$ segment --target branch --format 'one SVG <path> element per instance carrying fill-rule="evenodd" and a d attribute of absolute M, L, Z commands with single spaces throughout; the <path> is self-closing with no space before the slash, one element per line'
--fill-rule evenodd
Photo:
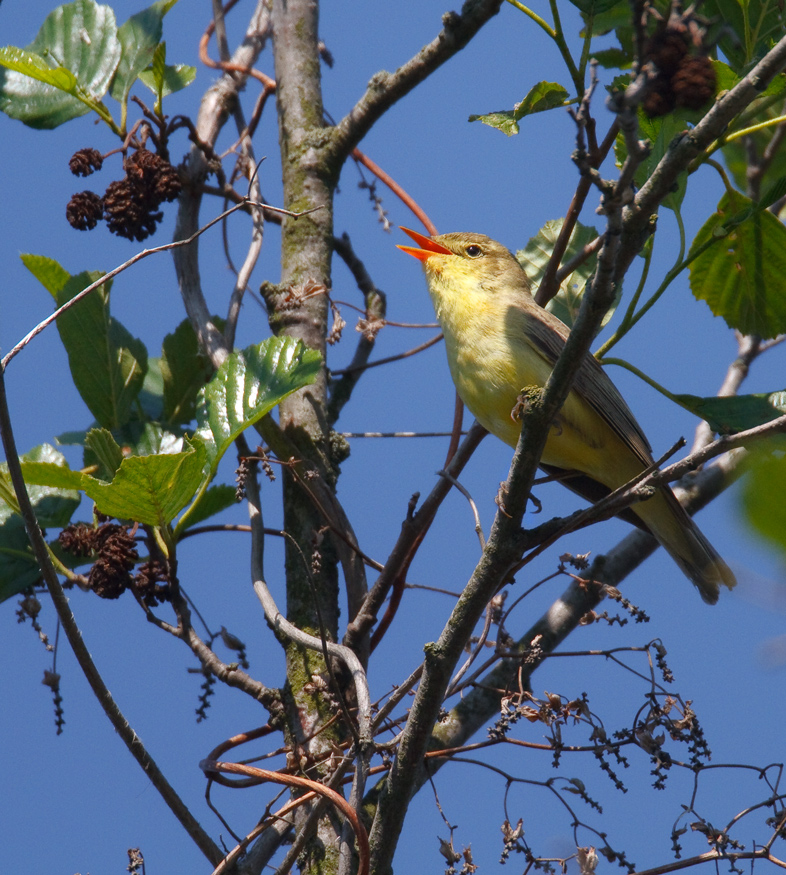
<path fill-rule="evenodd" d="M 405 576 L 417 549 L 428 531 L 442 502 L 451 490 L 451 481 L 446 477 L 440 476 L 431 492 L 417 513 L 411 508 L 403 524 L 401 533 L 385 564 L 384 569 L 370 591 L 361 609 L 347 628 L 343 642 L 351 647 L 365 635 L 376 622 L 378 612 L 393 587 L 399 585 L 403 592 Z M 454 478 L 459 475 L 486 432 L 481 426 L 474 424 L 446 469 L 447 473 Z"/>
<path fill-rule="evenodd" d="M 617 267 L 618 277 L 622 278 L 651 231 L 650 218 L 657 210 L 663 199 L 669 194 L 679 175 L 706 149 L 721 136 L 734 117 L 749 105 L 786 66 L 786 38 L 784 36 L 738 84 L 721 97 L 698 124 L 674 141 L 649 178 L 637 193 L 624 213 L 620 256 Z"/>
<path fill-rule="evenodd" d="M 624 190 L 612 185 L 605 185 L 603 209 L 607 217 L 607 228 L 599 254 L 596 272 L 571 332 L 538 401 L 529 405 L 522 417 L 522 429 L 507 480 L 503 486 L 501 507 L 495 518 L 486 548 L 437 642 L 427 646 L 424 673 L 401 739 L 398 755 L 382 789 L 371 834 L 372 860 L 375 871 L 387 871 L 403 824 L 404 811 L 423 776 L 423 760 L 451 675 L 476 624 L 487 604 L 507 579 L 512 567 L 529 541 L 521 528 L 524 511 L 552 422 L 569 394 L 572 381 L 600 326 L 603 317 L 613 301 Z"/>
<path fill-rule="evenodd" d="M 344 233 L 341 238 L 333 237 L 333 247 L 345 263 L 352 274 L 358 287 L 364 298 L 366 319 L 375 322 L 385 319 L 386 307 L 386 298 L 384 293 L 378 290 L 362 262 L 355 253 L 348 235 Z M 339 417 L 341 411 L 350 398 L 352 391 L 368 365 L 368 360 L 375 344 L 376 334 L 372 332 L 361 332 L 361 337 L 352 360 L 339 379 L 334 381 L 331 390 L 328 408 L 328 417 L 331 424 L 335 424 Z"/>
<path fill-rule="evenodd" d="M 262 769 L 248 765 L 209 760 L 205 760 L 200 765 L 207 775 L 214 777 L 222 772 L 244 775 L 258 784 L 271 782 L 307 790 L 324 797 L 335 805 L 346 817 L 351 824 L 357 840 L 359 855 L 358 875 L 368 875 L 369 852 L 367 834 L 355 811 L 339 793 L 324 784 L 303 777 Z"/>
<path fill-rule="evenodd" d="M 526 685 L 534 672 L 580 623 L 583 617 L 604 599 L 604 586 L 616 586 L 657 549 L 657 542 L 645 532 L 635 530 L 604 555 L 598 556 L 584 576 L 595 585 L 574 581 L 539 620 L 518 640 L 514 648 L 518 656 L 505 658 L 480 681 L 475 689 L 464 694 L 463 699 L 434 730 L 432 745 L 454 747 L 462 745 L 499 711 L 500 695 L 494 690 L 504 690 L 522 666 L 522 657 L 527 655 L 526 672 L 521 682 Z M 682 502 L 688 512 L 693 514 L 710 502 L 729 486 L 740 473 L 739 456 L 723 465 L 716 465 L 700 472 L 692 479 L 689 493 L 682 493 Z"/>
<path fill-rule="evenodd" d="M 350 111 L 334 128 L 334 135 L 326 151 L 326 156 L 329 166 L 336 172 L 375 123 L 387 110 L 429 76 L 444 63 L 465 47 L 487 21 L 499 12 L 502 0 L 466 0 L 460 14 L 451 11 L 443 16 L 443 29 L 432 42 L 425 46 L 411 59 L 401 66 L 393 74 L 382 71 L 373 76 L 365 93 Z"/>
<path fill-rule="evenodd" d="M 200 344 L 216 368 L 222 363 L 230 351 L 222 333 L 213 323 L 202 291 L 198 258 L 198 246 L 175 250 L 174 262 L 179 286 L 186 310 Z M 201 102 L 196 127 L 198 140 L 212 149 L 248 77 L 247 72 L 225 73 L 205 94 Z M 203 149 L 194 144 L 185 163 L 187 182 L 178 202 L 178 211 L 174 236 L 176 241 L 193 236 L 199 226 L 199 214 L 202 198 L 201 187 L 212 168 Z M 243 42 L 231 59 L 245 71 L 252 67 L 262 50 L 269 32 L 269 12 L 265 0 L 258 0 Z"/>
<path fill-rule="evenodd" d="M 371 744 L 371 703 L 365 671 L 355 652 L 348 647 L 307 634 L 289 621 L 281 614 L 266 584 L 262 564 L 264 533 L 258 484 L 255 477 L 249 476 L 246 482 L 246 489 L 252 533 L 251 560 L 253 585 L 268 622 L 274 631 L 306 649 L 322 653 L 324 647 L 332 657 L 336 658 L 346 666 L 352 676 L 358 703 L 358 720 L 361 745 Z"/>
<path fill-rule="evenodd" d="M 4 369 L 0 369 L 0 430 L 10 476 L 32 548 L 61 623 L 79 665 L 100 705 L 115 730 L 169 808 L 201 851 L 214 866 L 222 859 L 223 853 L 204 830 L 161 771 L 118 707 L 90 655 L 60 582 L 49 558 L 46 544 L 26 489 L 16 448 L 6 397 Z"/>

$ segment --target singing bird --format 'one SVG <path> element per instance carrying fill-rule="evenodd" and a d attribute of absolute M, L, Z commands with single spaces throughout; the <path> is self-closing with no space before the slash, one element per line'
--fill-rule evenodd
<path fill-rule="evenodd" d="M 570 332 L 566 325 L 534 302 L 527 276 L 513 254 L 501 244 L 480 233 L 453 233 L 430 237 L 402 228 L 418 245 L 397 247 L 421 261 L 436 314 L 444 335 L 449 368 L 460 398 L 479 422 L 490 432 L 514 448 L 521 432 L 515 413 L 523 389 L 544 386 Z M 585 355 L 569 395 L 550 430 L 540 465 L 549 473 L 565 473 L 565 485 L 593 502 L 630 481 L 653 463 L 650 446 L 636 420 L 610 378 L 592 355 Z M 704 601 L 712 604 L 718 601 L 719 585 L 735 586 L 734 575 L 680 504 L 666 484 L 650 498 L 632 505 L 622 516 L 652 534 L 697 587 Z"/>

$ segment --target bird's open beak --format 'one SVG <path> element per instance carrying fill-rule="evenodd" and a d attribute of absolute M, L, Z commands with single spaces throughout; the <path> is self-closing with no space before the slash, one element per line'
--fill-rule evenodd
<path fill-rule="evenodd" d="M 436 254 L 447 255 L 453 254 L 450 250 L 426 236 L 407 228 L 400 226 L 401 230 L 403 231 L 419 245 L 419 247 L 397 245 L 396 247 L 423 262 L 427 261 L 429 257 Z"/>

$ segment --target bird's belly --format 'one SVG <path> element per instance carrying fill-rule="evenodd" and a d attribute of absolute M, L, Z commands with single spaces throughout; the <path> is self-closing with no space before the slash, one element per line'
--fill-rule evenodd
<path fill-rule="evenodd" d="M 581 471 L 613 490 L 641 472 L 643 465 L 605 420 L 575 393 L 571 392 L 550 430 L 542 457 L 542 463 L 563 469 Z M 508 357 L 497 359 L 490 357 L 481 362 L 472 357 L 457 357 L 455 368 L 451 368 L 458 392 L 468 409 L 487 430 L 511 446 L 516 447 L 522 425 L 515 412 L 526 402 L 520 391 L 530 387 L 542 388 L 552 370 L 544 361 L 540 368 L 536 359 L 535 367 L 513 368 Z"/>

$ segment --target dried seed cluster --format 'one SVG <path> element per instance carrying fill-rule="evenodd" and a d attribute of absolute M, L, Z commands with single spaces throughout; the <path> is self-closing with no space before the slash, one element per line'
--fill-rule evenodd
<path fill-rule="evenodd" d="M 84 191 L 73 195 L 66 208 L 67 221 L 78 230 L 91 230 L 103 217 L 111 233 L 131 240 L 142 241 L 155 232 L 157 225 L 164 217 L 159 208 L 162 203 L 175 200 L 181 191 L 181 183 L 176 169 L 163 157 L 142 147 L 124 159 L 125 178 L 110 183 L 102 197 L 91 191 Z M 86 176 L 101 168 L 104 159 L 95 149 L 81 149 L 71 157 L 69 165 L 75 175 Z"/>
<path fill-rule="evenodd" d="M 653 64 L 657 71 L 650 84 L 642 104 L 643 111 L 651 118 L 665 115 L 679 107 L 695 110 L 700 109 L 714 96 L 716 89 L 716 74 L 710 59 L 692 44 L 689 30 L 681 23 L 671 23 L 655 32 L 647 43 L 644 60 Z"/>
<path fill-rule="evenodd" d="M 157 561 L 150 561 L 141 565 L 136 575 L 130 574 L 139 559 L 134 534 L 127 526 L 109 522 L 105 519 L 96 527 L 80 523 L 66 527 L 59 536 L 59 542 L 64 551 L 76 557 L 90 557 L 95 559 L 87 578 L 89 588 L 101 598 L 116 599 L 127 589 L 131 589 L 142 602 L 151 607 L 170 598 L 168 571 L 164 564 Z"/>

